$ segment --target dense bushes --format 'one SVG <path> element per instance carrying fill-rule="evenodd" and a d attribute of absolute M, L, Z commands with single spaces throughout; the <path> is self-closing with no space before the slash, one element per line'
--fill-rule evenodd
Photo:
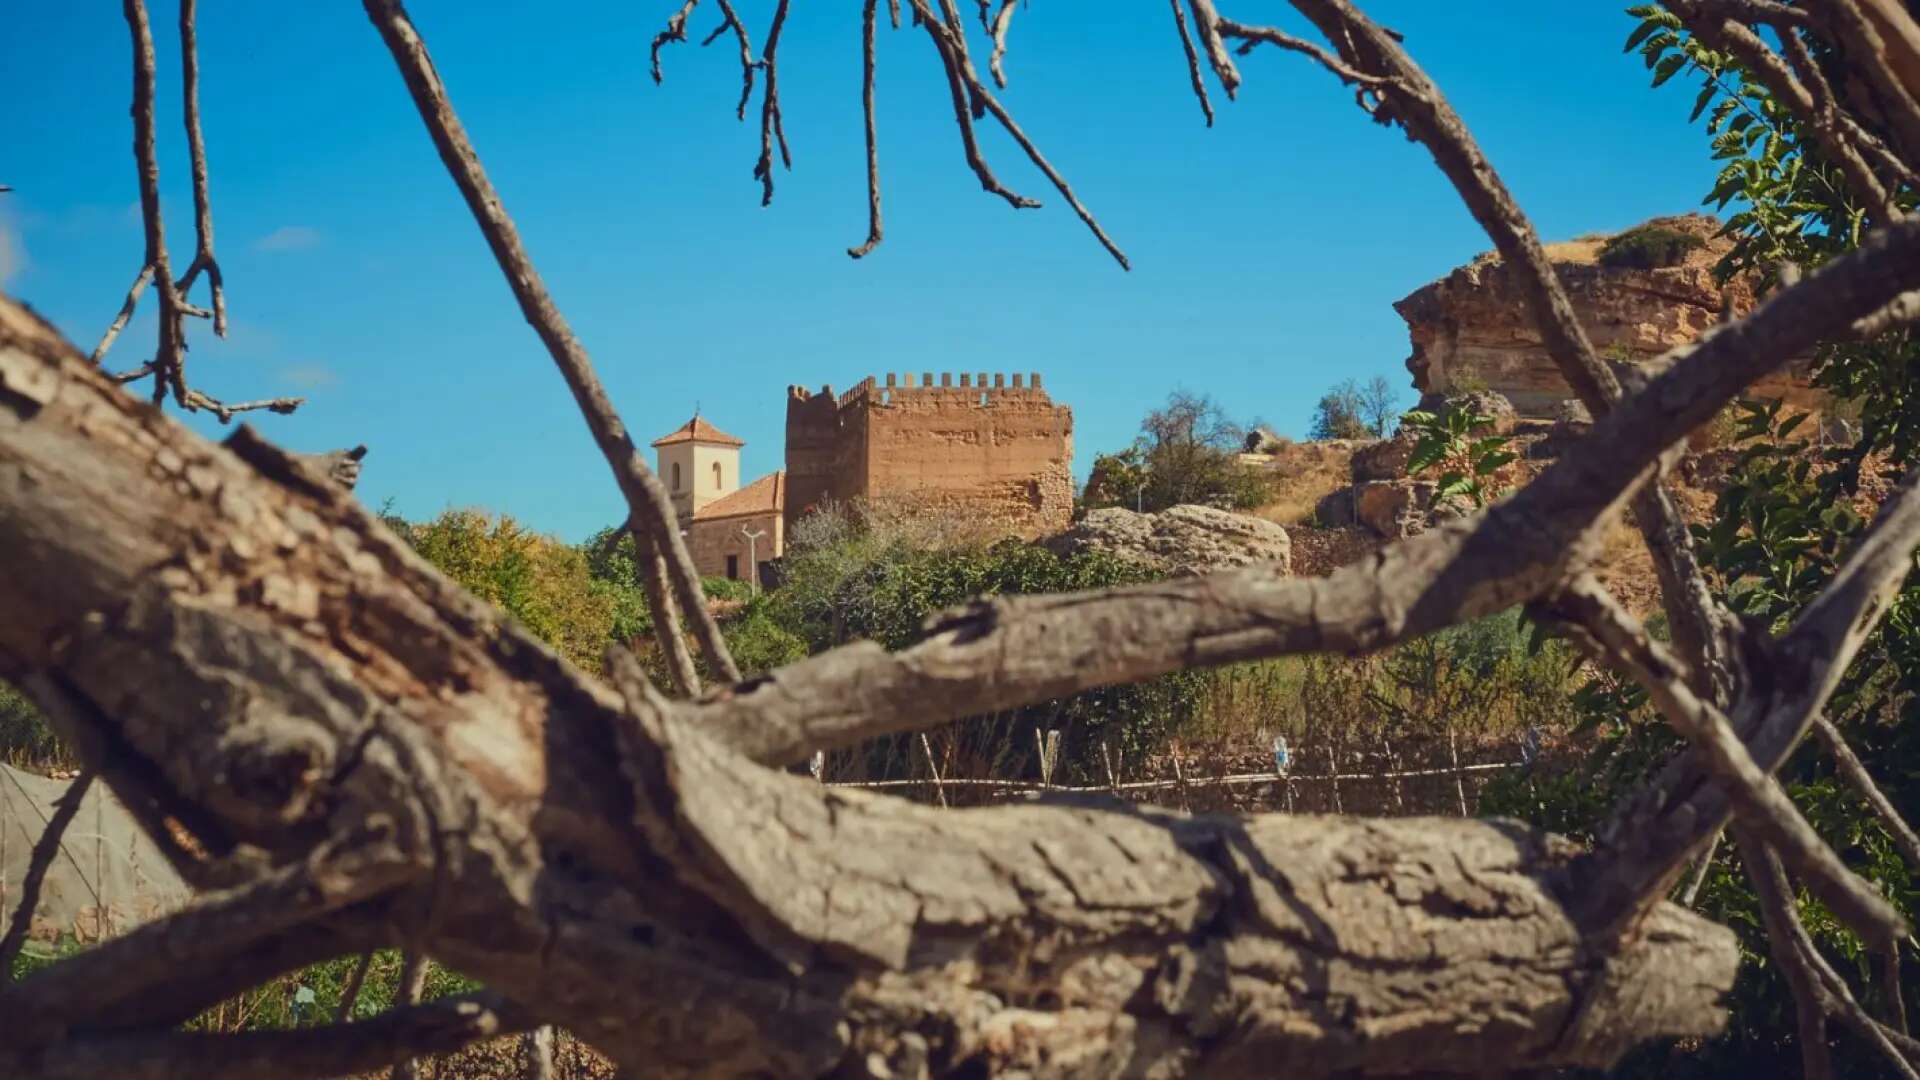
<path fill-rule="evenodd" d="M 1116 453 L 1096 456 L 1081 502 L 1085 508 L 1122 507 L 1152 512 L 1183 504 L 1210 505 L 1228 509 L 1249 509 L 1263 504 L 1270 489 L 1264 475 L 1242 463 L 1239 454 L 1246 440 L 1246 429 L 1228 418 L 1221 406 L 1209 397 L 1177 391 L 1169 396 L 1166 407 L 1149 412 L 1142 422 L 1141 434 L 1132 446 Z"/>
<path fill-rule="evenodd" d="M 1679 265 L 1690 252 L 1705 247 L 1705 241 L 1699 236 L 1666 226 L 1647 225 L 1616 234 L 1603 244 L 1598 256 L 1599 264 L 1610 268 L 1646 270 Z"/>
<path fill-rule="evenodd" d="M 881 508 L 835 506 L 814 513 L 795 525 L 784 567 L 785 583 L 769 597 L 768 616 L 815 652 L 864 637 L 896 650 L 918 639 L 928 616 L 977 596 L 1068 591 L 1150 580 L 1150 572 L 1098 552 L 1065 557 L 1014 539 L 985 544 L 930 523 L 894 517 Z M 1102 742 L 1125 754 L 1141 753 L 1192 712 L 1202 676 L 1185 672 L 1135 685 L 1104 688 L 956 725 L 950 734 L 953 759 L 966 772 L 1007 776 L 1027 774 L 1038 768 L 1031 751 L 1033 728 L 1061 730 L 1064 767 L 1090 777 Z M 863 774 L 883 773 L 902 750 L 898 743 L 884 742 L 856 756 Z"/>

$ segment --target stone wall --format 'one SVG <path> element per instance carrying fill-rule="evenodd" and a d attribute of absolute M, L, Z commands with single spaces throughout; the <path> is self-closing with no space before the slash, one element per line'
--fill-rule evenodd
<path fill-rule="evenodd" d="M 1073 497 L 1071 409 L 1053 402 L 1041 386 L 1040 377 L 981 373 L 887 375 L 883 383 L 870 377 L 837 397 L 829 386 L 814 394 L 796 386 L 789 389 L 786 458 L 789 482 L 786 510 L 788 525 L 823 500 L 882 499 L 977 515 L 1010 534 L 1029 538 L 1061 531 L 1070 523 Z"/>
<path fill-rule="evenodd" d="M 1516 281 L 1496 254 L 1486 254 L 1412 293 L 1393 306 L 1408 324 L 1413 351 L 1406 364 L 1422 393 L 1486 389 L 1505 395 L 1522 417 L 1552 419 L 1560 401 L 1574 397 L 1542 343 Z M 1577 316 L 1597 350 L 1608 357 L 1640 363 L 1694 340 L 1727 315 L 1744 315 L 1755 303 L 1751 286 L 1738 278 L 1722 286 L 1711 270 L 1732 244 L 1716 235 L 1721 223 L 1704 213 L 1649 220 L 1644 226 L 1663 226 L 1700 237 L 1704 244 L 1675 265 L 1644 270 L 1601 266 L 1597 256 L 1610 235 L 1595 235 L 1547 246 L 1547 253 L 1566 288 Z M 1807 388 L 1804 363 L 1755 386 L 1753 396 L 1785 398 L 1798 407 L 1818 409 L 1820 396 Z"/>
<path fill-rule="evenodd" d="M 784 549 L 784 523 L 779 512 L 769 512 L 718 518 L 695 519 L 686 526 L 686 542 L 696 569 L 702 576 L 725 577 L 731 576 L 741 580 L 759 580 L 758 566 L 775 558 Z M 742 531 L 762 534 L 751 543 L 742 535 Z M 728 557 L 734 558 L 735 574 L 728 575 Z"/>

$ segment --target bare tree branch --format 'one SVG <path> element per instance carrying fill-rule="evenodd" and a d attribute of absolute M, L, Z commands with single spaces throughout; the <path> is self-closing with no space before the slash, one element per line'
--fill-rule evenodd
<path fill-rule="evenodd" d="M 952 82 L 957 117 L 961 120 L 971 163 L 979 154 L 972 143 L 965 99 L 972 101 L 973 115 L 989 112 L 1051 182 L 1101 244 L 1124 269 L 1130 268 L 1129 260 L 1107 234 L 1092 213 L 1082 204 L 1065 179 L 1047 160 L 991 92 L 981 81 L 969 58 L 959 18 L 952 0 L 942 0 L 948 15 L 945 23 L 927 7 L 927 0 L 911 0 L 947 62 L 949 77 Z M 983 185 L 991 178 L 982 159 L 975 171 L 981 174 Z"/>
<path fill-rule="evenodd" d="M 90 358 L 92 363 L 99 364 L 129 321 L 137 306 L 138 298 L 152 280 L 153 268 L 150 264 L 144 264 L 131 285 L 119 312 L 95 348 Z M 140 369 L 142 374 L 151 373 L 153 365 L 149 362 Z"/>
<path fill-rule="evenodd" d="M 1758 895 L 1773 951 L 1790 983 L 1801 1018 L 1802 1049 L 1809 1076 L 1832 1074 L 1824 1034 L 1825 1018 L 1838 1018 L 1879 1049 L 1898 1074 L 1910 1080 L 1920 1080 L 1910 1059 L 1856 1001 L 1849 989 L 1819 952 L 1793 907 L 1791 886 L 1778 860 L 1763 846 L 1743 839 L 1741 844 L 1751 880 Z"/>
<path fill-rule="evenodd" d="M 783 167 L 791 169 L 791 160 L 781 118 L 778 93 L 776 52 L 788 10 L 789 0 L 777 0 L 761 63 L 767 73 L 763 93 L 761 151 L 754 174 L 763 184 L 763 206 L 770 205 L 773 195 L 772 153 L 774 144 L 778 144 Z"/>
<path fill-rule="evenodd" d="M 1804 937 L 1783 870 L 1762 843 L 1741 843 L 1749 877 L 1761 902 L 1760 906 L 1772 954 L 1788 984 L 1795 1005 L 1798 1037 L 1806 1080 L 1831 1080 L 1834 1074 L 1827 1039 L 1826 1020 L 1829 1009 L 1824 990 L 1799 939 Z"/>
<path fill-rule="evenodd" d="M 396 1009 L 402 1010 L 417 1007 L 422 999 L 431 961 L 416 947 L 405 951 L 393 998 Z M 417 1058 L 410 1056 L 394 1063 L 390 1075 L 392 1080 L 419 1080 L 419 1067 Z"/>
<path fill-rule="evenodd" d="M 651 40 L 650 53 L 651 75 L 656 85 L 663 83 L 663 74 L 660 59 L 661 46 L 670 43 L 686 41 L 685 23 L 698 4 L 700 0 L 685 0 L 684 4 L 668 21 L 664 29 Z"/>
<path fill-rule="evenodd" d="M 593 369 L 591 359 L 553 302 L 460 123 L 423 43 L 399 0 L 364 0 L 364 7 L 388 47 L 444 163 L 489 244 L 525 316 L 543 342 L 566 383 L 628 503 L 633 517 L 667 560 L 672 589 L 710 667 L 723 681 L 737 681 L 740 675 L 700 589 L 699 579 L 678 529 L 669 494 L 647 466 Z M 655 617 L 670 624 L 671 613 L 655 610 Z"/>
<path fill-rule="evenodd" d="M 1813 729 L 1820 737 L 1834 758 L 1840 774 L 1863 798 L 1880 819 L 1910 867 L 1920 870 L 1920 837 L 1876 784 L 1870 774 L 1835 725 L 1824 714 L 1814 717 Z"/>
<path fill-rule="evenodd" d="M 1003 65 L 1007 44 L 1007 37 L 1015 8 L 1019 0 L 1001 0 L 1001 5 L 991 21 L 985 27 L 991 37 L 992 45 L 989 62 L 989 70 L 996 84 L 1003 89 L 1007 86 Z M 982 11 L 984 17 L 985 9 L 983 4 Z"/>
<path fill-rule="evenodd" d="M 1679 663 L 1590 576 L 1582 575 L 1568 584 L 1544 609 L 1557 621 L 1579 631 L 1573 635 L 1597 661 L 1611 664 L 1643 686 L 1675 729 L 1703 754 L 1712 773 L 1728 794 L 1741 826 L 1787 860 L 1836 915 L 1875 947 L 1890 948 L 1909 932 L 1903 916 L 1870 884 L 1853 873 L 1821 839 L 1772 777 L 1758 766 L 1721 710 L 1695 696 Z"/>
<path fill-rule="evenodd" d="M 1199 64 L 1198 55 L 1188 28 L 1182 0 L 1169 0 L 1189 71 L 1192 88 L 1201 107 L 1208 127 L 1213 127 L 1215 117 Z"/>
<path fill-rule="evenodd" d="M 866 171 L 869 213 L 869 232 L 863 244 L 848 249 L 849 256 L 858 260 L 869 254 L 882 242 L 883 232 L 875 107 L 876 42 L 877 0 L 865 0 L 863 15 L 863 114 L 866 144 Z"/>
<path fill-rule="evenodd" d="M 744 121 L 745 110 L 750 99 L 754 83 L 754 72 L 761 64 L 755 61 L 748 31 L 729 0 L 716 0 L 722 10 L 724 17 L 723 25 L 703 42 L 703 46 L 708 45 L 728 28 L 734 32 L 738 44 L 739 60 L 742 71 L 742 89 L 736 111 L 737 119 Z"/>
<path fill-rule="evenodd" d="M 1241 81 L 1240 76 L 1222 37 L 1219 14 L 1213 0 L 1190 0 L 1195 26 L 1213 69 L 1229 99 L 1234 99 Z"/>
<path fill-rule="evenodd" d="M 226 336 L 227 320 L 223 282 L 219 265 L 215 256 L 205 147 L 200 121 L 198 88 L 199 68 L 195 23 L 197 0 L 181 0 L 179 18 L 182 58 L 184 109 L 183 113 L 190 154 L 197 243 L 196 254 L 176 288 L 184 299 L 198 274 L 205 271 L 211 294 L 213 330 L 218 337 Z"/>
<path fill-rule="evenodd" d="M 1546 835 L 1501 822 L 1202 818 L 1089 806 L 1025 806 L 941 813 L 752 767 L 643 689 L 629 706 L 437 574 L 337 485 L 297 481 L 292 461 L 247 434 L 219 449 L 135 404 L 20 309 L 0 303 L 0 469 L 45 477 L 0 499 L 0 551 L 25 556 L 24 573 L 0 576 L 0 656 L 113 706 L 113 732 L 182 805 L 201 807 L 207 837 L 242 836 L 272 859 L 295 861 L 331 821 L 385 815 L 432 853 L 432 875 L 387 901 L 411 920 L 434 908 L 433 954 L 633 1067 L 809 1075 L 872 1059 L 905 1069 L 909 1030 L 944 1069 L 1037 1070 L 1070 1050 L 1174 1072 L 1244 1073 L 1297 1062 L 1304 1071 L 1462 1069 L 1514 1055 L 1539 1065 L 1605 1063 L 1642 1038 L 1713 1031 L 1738 958 L 1730 934 L 1668 905 L 1650 911 L 1646 930 L 1590 951 L 1561 886 L 1575 849 Z M 162 506 L 125 476 L 196 476 Z M 1034 997 L 1029 989 L 1073 985 L 1070 1002 Z M 361 952 L 366 939 L 338 936 L 337 952 Z"/>
<path fill-rule="evenodd" d="M 1873 631 L 1912 564 L 1912 553 L 1920 538 L 1920 473 L 1910 473 L 1895 490 L 1828 585 L 1800 614 L 1786 633 L 1766 648 L 1761 666 L 1768 680 L 1747 694 L 1732 713 L 1731 722 L 1758 767 L 1769 774 L 1779 768 L 1824 706 L 1856 654 Z M 1600 831 L 1600 843 L 1584 869 L 1583 918 L 1625 924 L 1648 893 L 1659 889 L 1690 852 L 1728 817 L 1728 795 L 1698 754 L 1677 757 L 1649 786 L 1620 808 Z M 1881 233 L 1910 226 L 1909 218 Z"/>

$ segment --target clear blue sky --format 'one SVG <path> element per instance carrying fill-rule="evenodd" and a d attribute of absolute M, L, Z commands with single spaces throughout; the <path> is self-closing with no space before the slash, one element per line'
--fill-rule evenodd
<path fill-rule="evenodd" d="M 757 105 L 735 122 L 739 72 L 729 45 L 697 46 L 718 16 L 703 3 L 656 88 L 647 76 L 647 43 L 677 3 L 576 2 L 537 18 L 525 2 L 420 0 L 410 6 L 465 121 L 535 260 L 636 434 L 648 440 L 701 411 L 746 441 L 745 476 L 779 468 L 788 384 L 844 386 L 886 370 L 1037 371 L 1076 412 L 1076 471 L 1133 436 L 1140 416 L 1176 386 L 1216 395 L 1235 415 L 1299 433 L 1318 394 L 1337 379 L 1384 374 L 1405 385 L 1406 332 L 1389 303 L 1489 246 L 1421 148 L 1365 120 L 1333 78 L 1298 57 L 1267 49 L 1240 61 L 1246 81 L 1236 104 L 1215 90 L 1216 128 L 1204 128 L 1166 5 L 1040 1 L 1016 16 L 1004 100 L 1135 261 L 1122 273 L 1006 138 L 989 132 L 984 143 L 1003 181 L 1047 205 L 1020 212 L 983 193 L 965 167 L 932 46 L 921 31 L 880 31 L 880 122 L 887 243 L 861 263 L 843 253 L 865 235 L 858 0 L 796 4 L 780 49 L 783 107 L 795 161 L 767 210 L 749 173 L 758 148 Z M 358 3 L 201 3 L 202 97 L 217 234 L 233 322 L 226 342 L 193 325 L 192 379 L 223 398 L 307 393 L 299 415 L 255 420 L 270 438 L 304 451 L 369 443 L 362 496 L 419 518 L 449 506 L 486 505 L 573 540 L 623 516 L 618 496 L 533 332 L 525 325 Z M 1649 91 L 1641 63 L 1618 48 L 1632 24 L 1615 2 L 1370 0 L 1456 104 L 1548 240 L 1695 208 L 1712 175 L 1701 135 L 1686 126 L 1687 90 Z M 16 92 L 0 96 L 0 251 L 0 282 L 88 349 L 111 318 L 141 258 L 129 121 L 129 44 L 118 3 L 32 3 L 9 15 L 0 62 Z M 175 268 L 193 251 L 172 1 L 152 0 L 160 58 L 162 181 Z M 109 360 L 131 367 L 152 345 L 150 302 Z M 759 41 L 771 2 L 738 0 Z M 1243 2 L 1239 18 L 1278 17 L 1285 5 Z"/>

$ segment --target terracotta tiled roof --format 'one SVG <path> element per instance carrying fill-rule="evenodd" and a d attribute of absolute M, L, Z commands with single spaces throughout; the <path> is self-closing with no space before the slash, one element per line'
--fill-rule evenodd
<path fill-rule="evenodd" d="M 718 518 L 783 512 L 786 491 L 785 474 L 784 470 L 763 476 L 745 487 L 722 498 L 699 508 L 693 516 L 696 521 Z"/>
<path fill-rule="evenodd" d="M 744 441 L 717 428 L 697 414 L 685 424 L 651 443 L 652 447 L 658 447 L 688 442 L 697 442 L 738 447 L 745 446 Z"/>

